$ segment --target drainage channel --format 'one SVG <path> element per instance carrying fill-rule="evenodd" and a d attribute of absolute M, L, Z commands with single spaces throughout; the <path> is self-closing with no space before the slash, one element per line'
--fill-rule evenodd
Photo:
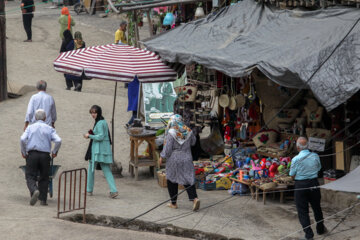
<path fill-rule="evenodd" d="M 178 227 L 171 224 L 160 224 L 139 220 L 135 220 L 125 225 L 121 224 L 129 220 L 124 218 L 118 217 L 100 215 L 102 216 L 96 216 L 92 214 L 86 214 L 86 224 L 90 224 L 94 225 L 110 227 L 120 229 L 126 229 L 135 231 L 150 232 L 161 234 L 194 239 L 201 240 L 243 240 L 240 238 L 229 238 L 225 236 L 218 234 L 205 232 L 197 230 L 190 229 Z M 62 219 L 78 223 L 83 223 L 83 214 L 76 214 L 65 217 Z"/>

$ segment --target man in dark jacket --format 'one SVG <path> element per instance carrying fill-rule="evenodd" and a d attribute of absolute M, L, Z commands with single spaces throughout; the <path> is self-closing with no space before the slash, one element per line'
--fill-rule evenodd
<path fill-rule="evenodd" d="M 33 13 L 35 10 L 34 0 L 22 0 L 21 3 L 22 16 L 23 20 L 23 24 L 25 31 L 27 35 L 27 40 L 24 40 L 24 42 L 32 42 L 32 31 L 31 27 L 32 23 Z"/>

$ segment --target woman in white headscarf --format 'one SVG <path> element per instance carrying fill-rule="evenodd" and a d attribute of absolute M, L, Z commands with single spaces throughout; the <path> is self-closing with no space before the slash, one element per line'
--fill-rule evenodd
<path fill-rule="evenodd" d="M 160 166 L 163 158 L 166 158 L 166 172 L 168 192 L 171 198 L 171 202 L 168 206 L 175 209 L 177 208 L 177 204 L 178 184 L 184 185 L 185 187 L 190 201 L 193 201 L 193 211 L 199 210 L 200 205 L 200 201 L 197 196 L 195 185 L 195 171 L 191 151 L 191 147 L 196 143 L 196 138 L 191 129 L 184 125 L 181 115 L 176 114 L 171 116 L 167 128 L 163 151 L 160 154 Z"/>

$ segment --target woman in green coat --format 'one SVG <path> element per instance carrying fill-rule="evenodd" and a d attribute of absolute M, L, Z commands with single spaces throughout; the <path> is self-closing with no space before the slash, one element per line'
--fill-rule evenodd
<path fill-rule="evenodd" d="M 108 126 L 106 121 L 103 117 L 101 107 L 95 105 L 91 107 L 90 112 L 91 116 L 95 119 L 95 123 L 94 127 L 92 131 L 84 135 L 85 138 L 90 138 L 92 143 L 91 144 L 91 159 L 89 159 L 88 175 L 87 182 L 87 189 L 88 195 L 92 196 L 94 185 L 94 172 L 95 164 L 99 163 L 109 186 L 110 190 L 110 197 L 114 198 L 118 196 L 118 194 L 113 176 L 111 171 L 110 164 L 113 164 L 111 146 Z"/>
<path fill-rule="evenodd" d="M 76 25 L 75 24 L 75 22 L 73 19 L 70 15 L 69 10 L 67 7 L 63 7 L 61 11 L 61 15 L 58 20 L 58 21 L 60 25 L 60 36 L 61 40 L 64 40 L 64 36 L 63 33 L 67 28 L 72 34 L 72 26 Z"/>

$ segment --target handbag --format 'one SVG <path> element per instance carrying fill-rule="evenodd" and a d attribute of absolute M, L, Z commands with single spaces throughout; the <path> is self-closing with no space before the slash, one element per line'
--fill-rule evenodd
<path fill-rule="evenodd" d="M 91 156 L 92 152 L 91 150 L 92 146 L 92 140 L 93 142 L 92 138 L 89 143 L 88 148 L 85 155 L 85 161 L 91 160 Z"/>

